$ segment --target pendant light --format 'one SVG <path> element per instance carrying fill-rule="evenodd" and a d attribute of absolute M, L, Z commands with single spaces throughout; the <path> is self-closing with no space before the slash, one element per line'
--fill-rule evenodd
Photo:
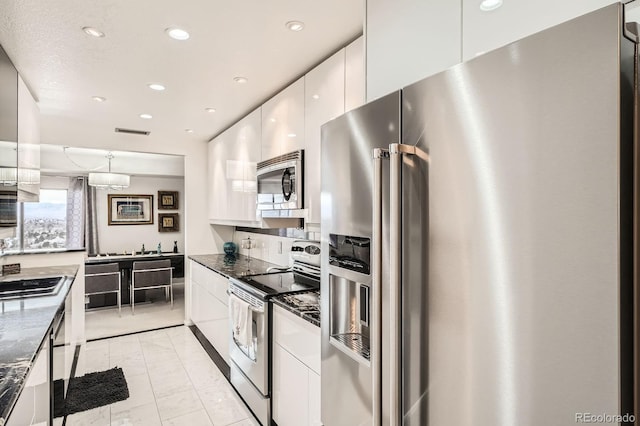
<path fill-rule="evenodd" d="M 129 175 L 114 173 L 111 172 L 111 161 L 114 157 L 110 151 L 106 157 L 108 160 L 108 172 L 90 172 L 88 178 L 88 185 L 96 187 L 100 189 L 104 189 L 121 190 L 128 187 L 130 183 L 130 177 Z"/>

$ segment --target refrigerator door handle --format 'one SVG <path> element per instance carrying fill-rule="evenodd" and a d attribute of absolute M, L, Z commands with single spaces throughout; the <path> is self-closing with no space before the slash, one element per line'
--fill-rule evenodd
<path fill-rule="evenodd" d="M 389 284 L 390 326 L 390 350 L 389 369 L 390 373 L 389 396 L 390 400 L 389 417 L 391 425 L 402 425 L 402 419 L 402 314 L 402 245 L 402 155 L 414 155 L 424 161 L 429 162 L 429 155 L 416 146 L 396 143 L 389 145 L 390 169 L 390 189 L 389 236 L 390 240 L 389 249 L 390 253 L 389 266 Z"/>
<path fill-rule="evenodd" d="M 371 345 L 370 358 L 372 377 L 372 426 L 382 426 L 382 364 L 381 360 L 382 352 L 382 268 L 383 261 L 382 256 L 382 242 L 383 238 L 382 223 L 383 189 L 382 183 L 383 161 L 389 158 L 388 150 L 376 148 L 373 152 L 374 185 L 373 192 L 373 247 L 372 302 L 370 310 L 371 332 Z"/>

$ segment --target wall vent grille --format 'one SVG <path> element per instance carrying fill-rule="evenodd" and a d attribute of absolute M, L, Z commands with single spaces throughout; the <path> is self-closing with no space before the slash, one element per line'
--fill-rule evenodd
<path fill-rule="evenodd" d="M 115 132 L 119 133 L 123 133 L 139 135 L 144 135 L 146 136 L 150 134 L 150 131 L 146 131 L 131 129 L 119 128 L 115 128 Z"/>

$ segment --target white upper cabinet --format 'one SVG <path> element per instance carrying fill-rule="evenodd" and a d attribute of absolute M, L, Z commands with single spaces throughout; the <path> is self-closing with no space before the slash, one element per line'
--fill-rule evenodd
<path fill-rule="evenodd" d="M 414 0 L 366 0 L 366 96 L 368 101 L 375 99 L 457 64 L 461 61 L 461 1 L 441 0 L 418 1 Z"/>
<path fill-rule="evenodd" d="M 328 121 L 344 113 L 345 95 L 345 48 L 341 50 L 310 71 L 305 77 L 305 102 L 304 106 L 306 150 L 305 155 L 305 191 L 304 195 L 305 201 L 305 206 L 308 210 L 308 218 L 307 223 L 314 224 L 320 224 L 320 197 L 321 163 L 320 158 L 321 126 Z"/>
<path fill-rule="evenodd" d="M 20 76 L 18 76 L 18 192 L 19 201 L 38 201 L 39 197 L 40 183 L 40 115 L 39 108 L 26 85 Z"/>
<path fill-rule="evenodd" d="M 209 143 L 209 167 L 208 171 L 209 191 L 209 218 L 211 223 L 231 225 L 257 225 L 256 214 L 256 165 L 261 159 L 261 111 L 259 107 Z"/>
<path fill-rule="evenodd" d="M 359 37 L 345 48 L 345 81 L 344 108 L 345 112 L 349 111 L 362 105 L 365 103 L 365 72 L 364 49 L 364 41 L 363 37 Z"/>
<path fill-rule="evenodd" d="M 286 88 L 262 105 L 262 160 L 266 160 L 286 153 L 305 148 L 304 134 L 305 127 L 304 116 L 305 94 L 304 76 Z"/>
<path fill-rule="evenodd" d="M 481 2 L 477 0 L 463 0 L 463 60 L 468 60 L 478 55 L 505 45 L 537 32 L 616 2 L 612 0 L 575 0 L 565 1 L 541 0 L 533 2 L 526 0 L 515 0 L 505 1 L 501 7 L 490 11 L 484 11 L 480 9 Z"/>

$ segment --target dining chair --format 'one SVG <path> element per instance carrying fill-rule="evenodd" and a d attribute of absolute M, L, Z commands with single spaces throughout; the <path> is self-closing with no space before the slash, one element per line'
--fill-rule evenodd
<path fill-rule="evenodd" d="M 115 293 L 117 294 L 117 300 L 119 315 L 121 315 L 121 275 L 118 263 L 107 263 L 109 264 L 89 265 L 85 265 L 85 296 L 88 296 L 100 294 Z"/>
<path fill-rule="evenodd" d="M 165 288 L 165 298 L 171 300 L 171 310 L 173 307 L 173 282 L 171 262 L 168 258 L 163 260 L 143 261 L 137 261 L 133 263 L 132 276 L 132 283 L 130 291 L 131 297 L 131 306 L 132 314 L 134 314 L 134 307 L 135 291 L 140 290 L 145 290 L 157 288 Z"/>

